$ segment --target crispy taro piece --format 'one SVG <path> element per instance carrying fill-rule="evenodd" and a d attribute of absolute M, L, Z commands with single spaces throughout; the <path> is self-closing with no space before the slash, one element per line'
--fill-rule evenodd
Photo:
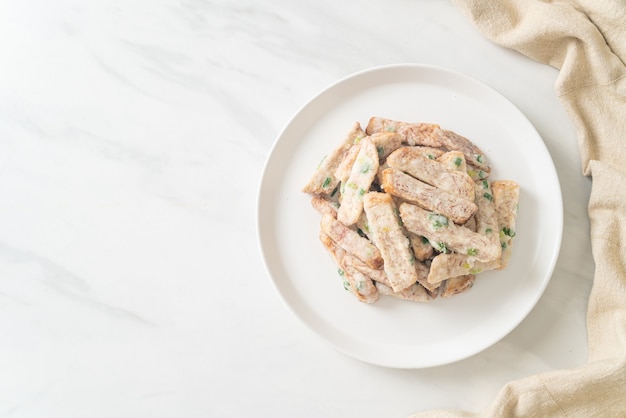
<path fill-rule="evenodd" d="M 466 275 L 462 276 L 451 278 L 442 283 L 440 294 L 441 298 L 446 298 L 469 290 L 473 286 L 475 279 L 475 275 Z"/>
<path fill-rule="evenodd" d="M 453 151 L 444 152 L 441 156 L 437 157 L 437 161 L 445 165 L 448 169 L 458 171 L 467 172 L 467 165 L 464 154 L 460 151 L 453 150 Z"/>
<path fill-rule="evenodd" d="M 378 298 L 379 294 L 378 290 L 372 281 L 368 277 L 352 268 L 348 262 L 352 256 L 348 254 L 334 241 L 327 235 L 320 231 L 320 240 L 337 265 L 339 269 L 338 271 L 343 280 L 343 285 L 345 289 L 349 291 L 360 301 L 366 303 L 374 303 Z"/>
<path fill-rule="evenodd" d="M 355 142 L 365 135 L 359 123 L 355 122 L 342 143 L 323 159 L 308 182 L 303 188 L 302 191 L 309 194 L 321 194 L 330 195 L 335 189 L 339 182 L 335 176 L 335 172 L 345 155 Z"/>
<path fill-rule="evenodd" d="M 487 262 L 476 261 L 473 257 L 464 254 L 452 253 L 442 253 L 435 256 L 432 260 L 428 276 L 428 283 L 437 284 L 451 278 L 462 276 L 470 274 L 473 275 L 489 270 L 493 270 L 499 267 L 500 263 L 500 259 Z"/>
<path fill-rule="evenodd" d="M 478 184 L 476 196 L 479 208 L 477 212 L 477 231 L 488 237 L 491 242 L 501 246 L 501 257 L 488 262 L 477 261 L 474 257 L 462 254 L 440 254 L 433 258 L 430 268 L 428 279 L 429 283 L 438 283 L 449 278 L 470 274 L 476 274 L 486 271 L 496 269 L 500 270 L 506 267 L 510 259 L 512 242 L 515 235 L 515 225 L 519 195 L 519 185 L 512 181 L 505 180 L 492 182 L 490 186 L 485 180 Z"/>
<path fill-rule="evenodd" d="M 422 145 L 432 147 L 440 147 L 441 143 L 439 139 L 440 135 L 439 133 L 440 129 L 439 125 L 426 123 L 410 123 L 392 120 L 379 117 L 371 117 L 365 130 L 369 136 L 377 132 L 394 132 L 398 134 L 402 137 L 403 142 L 409 145 Z"/>
<path fill-rule="evenodd" d="M 385 193 L 371 192 L 365 195 L 364 206 L 368 221 L 372 240 L 380 251 L 384 262 L 384 269 L 389 281 L 390 287 L 397 292 L 405 289 L 417 281 L 417 274 L 414 257 L 411 251 L 408 238 L 404 234 L 398 218 L 392 196 Z"/>
<path fill-rule="evenodd" d="M 382 283 L 375 283 L 375 284 L 379 292 L 379 294 L 387 296 L 396 297 L 394 298 L 418 302 L 429 302 L 432 298 L 426 289 L 418 283 L 415 283 L 402 291 L 396 292 L 390 287 Z"/>
<path fill-rule="evenodd" d="M 350 176 L 352 168 L 360 150 L 360 144 L 355 144 L 345 153 L 342 160 L 335 171 L 335 176 L 339 183 L 345 184 Z"/>
<path fill-rule="evenodd" d="M 513 237 L 515 236 L 516 220 L 519 202 L 520 188 L 516 182 L 508 180 L 498 180 L 491 183 L 496 210 L 496 215 L 498 222 L 500 243 L 502 248 L 502 257 L 499 269 L 501 269 L 507 266 L 512 252 Z"/>
<path fill-rule="evenodd" d="M 410 232 L 427 237 L 431 243 L 436 243 L 439 251 L 444 253 L 451 252 L 474 256 L 477 260 L 486 262 L 494 260 L 501 256 L 501 246 L 495 245 L 485 236 L 472 231 L 462 226 L 457 225 L 450 221 L 445 216 L 430 212 L 415 205 L 407 203 L 402 203 L 399 208 L 400 215 L 405 228 Z"/>
<path fill-rule="evenodd" d="M 380 252 L 372 242 L 358 234 L 359 233 L 345 226 L 345 225 L 333 218 L 331 214 L 326 213 L 322 217 L 321 226 L 321 230 L 347 252 L 357 257 L 373 268 L 381 268 L 383 264 L 383 259 Z"/>
<path fill-rule="evenodd" d="M 442 146 L 449 150 L 455 150 L 460 151 L 464 154 L 466 162 L 469 166 L 468 169 L 468 173 L 474 180 L 485 179 L 491 174 L 491 167 L 483 151 L 468 139 L 452 131 L 446 130 L 439 130 L 439 141 Z"/>
<path fill-rule="evenodd" d="M 475 194 L 475 202 L 478 208 L 474 216 L 476 224 L 476 232 L 484 235 L 495 245 L 499 245 L 498 233 L 498 220 L 496 215 L 496 211 L 493 193 L 490 183 L 486 180 L 483 180 L 476 183 Z"/>
<path fill-rule="evenodd" d="M 434 250 L 427 239 L 421 236 L 412 233 L 407 231 L 407 237 L 409 238 L 413 252 L 417 260 L 424 261 L 433 257 Z"/>
<path fill-rule="evenodd" d="M 336 217 L 337 210 L 339 205 L 326 197 L 322 195 L 313 195 L 311 198 L 311 204 L 316 211 L 321 215 L 327 213 L 333 216 L 333 218 L 337 218 Z"/>
<path fill-rule="evenodd" d="M 404 172 L 430 185 L 470 201 L 474 201 L 474 181 L 466 172 L 454 170 L 450 170 L 443 164 L 422 155 L 414 149 L 409 147 L 404 147 L 398 149 L 389 155 L 387 159 L 387 164 L 391 167 Z"/>
<path fill-rule="evenodd" d="M 512 241 L 515 234 L 515 222 L 519 197 L 519 185 L 511 180 L 493 181 L 490 188 L 483 182 L 480 190 L 484 191 L 484 196 L 477 191 L 477 200 L 481 199 L 490 202 L 492 196 L 494 201 L 492 206 L 492 211 L 478 209 L 483 214 L 488 216 L 478 217 L 477 224 L 477 230 L 488 238 L 493 245 L 500 245 L 502 249 L 500 257 L 487 262 L 478 261 L 474 256 L 462 254 L 439 254 L 432 260 L 428 277 L 429 283 L 438 283 L 449 278 L 470 274 L 476 274 L 486 271 L 496 269 L 500 270 L 506 267 L 510 258 Z M 494 194 L 489 194 L 487 190 Z"/>
<path fill-rule="evenodd" d="M 376 176 L 379 164 L 378 153 L 375 146 L 371 140 L 366 138 L 360 142 L 360 149 L 352 167 L 350 175 L 345 185 L 341 187 L 342 191 L 341 202 L 337 215 L 338 220 L 348 226 L 355 224 L 363 212 L 363 200 L 364 196 L 369 190 Z"/>
<path fill-rule="evenodd" d="M 384 169 L 382 186 L 385 191 L 404 200 L 414 203 L 430 211 L 441 214 L 455 222 L 461 224 L 466 222 L 474 213 L 477 209 L 475 203 L 440 189 L 436 188 L 416 179 L 411 176 L 393 168 Z"/>
<path fill-rule="evenodd" d="M 367 137 L 373 142 L 376 147 L 379 159 L 384 160 L 391 153 L 402 146 L 402 137 L 398 134 L 390 132 L 377 132 Z"/>

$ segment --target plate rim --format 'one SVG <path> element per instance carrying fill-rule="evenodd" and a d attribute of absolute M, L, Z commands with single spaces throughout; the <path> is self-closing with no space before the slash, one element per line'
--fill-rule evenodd
<path fill-rule="evenodd" d="M 510 100 L 497 90 L 480 80 L 458 71 L 435 65 L 416 63 L 397 63 L 376 66 L 356 71 L 340 78 L 320 90 L 302 104 L 291 116 L 275 138 L 265 160 L 258 184 L 257 191 L 255 213 L 257 244 L 261 252 L 265 272 L 270 279 L 272 286 L 288 309 L 304 326 L 318 338 L 338 351 L 348 356 L 366 363 L 389 368 L 408 369 L 420 369 L 440 366 L 454 363 L 476 355 L 502 340 L 520 325 L 537 305 L 551 280 L 560 255 L 564 225 L 563 198 L 559 175 L 551 155 L 542 137 L 527 116 Z M 553 203 L 558 206 L 554 212 L 558 217 L 555 233 L 553 237 L 555 244 L 550 254 L 545 274 L 541 284 L 533 294 L 533 298 L 528 300 L 526 307 L 512 323 L 505 332 L 491 339 L 476 350 L 426 364 L 418 363 L 406 364 L 402 362 L 385 361 L 375 360 L 367 356 L 357 354 L 347 349 L 336 341 L 325 336 L 308 320 L 307 316 L 295 308 L 289 301 L 284 289 L 280 288 L 270 267 L 267 249 L 264 245 L 263 229 L 261 217 L 263 213 L 262 207 L 264 195 L 264 185 L 273 157 L 285 134 L 301 114 L 314 103 L 333 90 L 351 80 L 364 77 L 369 74 L 380 72 L 394 71 L 401 70 L 428 70 L 438 72 L 464 80 L 496 96 L 509 104 L 536 135 L 539 140 L 537 145 L 542 147 L 551 164 L 549 168 L 552 176 L 555 181 L 553 185 L 558 193 Z M 351 335 L 344 338 L 352 339 Z"/>

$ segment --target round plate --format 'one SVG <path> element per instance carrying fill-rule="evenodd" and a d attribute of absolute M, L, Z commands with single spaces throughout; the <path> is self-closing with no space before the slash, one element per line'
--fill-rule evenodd
<path fill-rule="evenodd" d="M 354 74 L 330 86 L 306 104 L 287 125 L 276 141 L 267 160 L 259 188 L 257 229 L 259 242 L 267 270 L 277 290 L 292 312 L 307 326 L 327 342 L 345 354 L 369 363 L 396 368 L 422 368 L 450 363 L 478 353 L 503 338 L 523 320 L 538 301 L 549 281 L 558 257 L 563 225 L 562 198 L 556 170 L 543 141 L 529 121 L 512 103 L 491 88 L 467 76 L 432 66 L 403 64 L 375 68 Z M 469 138 L 485 152 L 493 167 L 490 179 L 509 179 L 520 183 L 520 203 L 512 258 L 506 270 L 485 272 L 477 276 L 474 286 L 469 292 L 427 303 L 410 302 L 382 296 L 374 305 L 361 303 L 344 289 L 336 267 L 318 239 L 320 215 L 310 206 L 310 197 L 300 191 L 322 158 L 339 144 L 356 120 L 364 127 L 372 116 L 412 122 L 431 122 Z"/>

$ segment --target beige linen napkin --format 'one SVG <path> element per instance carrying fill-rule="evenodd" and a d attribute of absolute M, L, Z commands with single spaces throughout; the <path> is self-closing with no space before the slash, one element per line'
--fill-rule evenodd
<path fill-rule="evenodd" d="M 591 245 L 596 266 L 587 314 L 589 355 L 587 364 L 575 369 L 554 371 L 532 376 L 508 383 L 481 413 L 444 410 L 418 413 L 415 417 L 626 417 L 626 18 L 626 0 L 452 0 L 485 36 L 498 44 L 518 51 L 533 59 L 560 69 L 555 89 L 564 107 L 575 125 L 584 174 L 592 177 L 592 190 L 588 208 L 591 225 Z"/>

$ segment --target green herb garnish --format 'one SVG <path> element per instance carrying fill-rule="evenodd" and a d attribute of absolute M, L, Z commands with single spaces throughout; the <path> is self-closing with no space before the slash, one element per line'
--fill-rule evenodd
<path fill-rule="evenodd" d="M 502 230 L 504 234 L 512 238 L 517 234 L 509 228 L 508 227 L 504 227 Z"/>
<path fill-rule="evenodd" d="M 445 226 L 448 226 L 448 220 L 445 216 L 437 214 L 429 214 L 429 219 L 430 221 L 431 219 L 433 228 L 438 229 L 439 229 Z"/>

